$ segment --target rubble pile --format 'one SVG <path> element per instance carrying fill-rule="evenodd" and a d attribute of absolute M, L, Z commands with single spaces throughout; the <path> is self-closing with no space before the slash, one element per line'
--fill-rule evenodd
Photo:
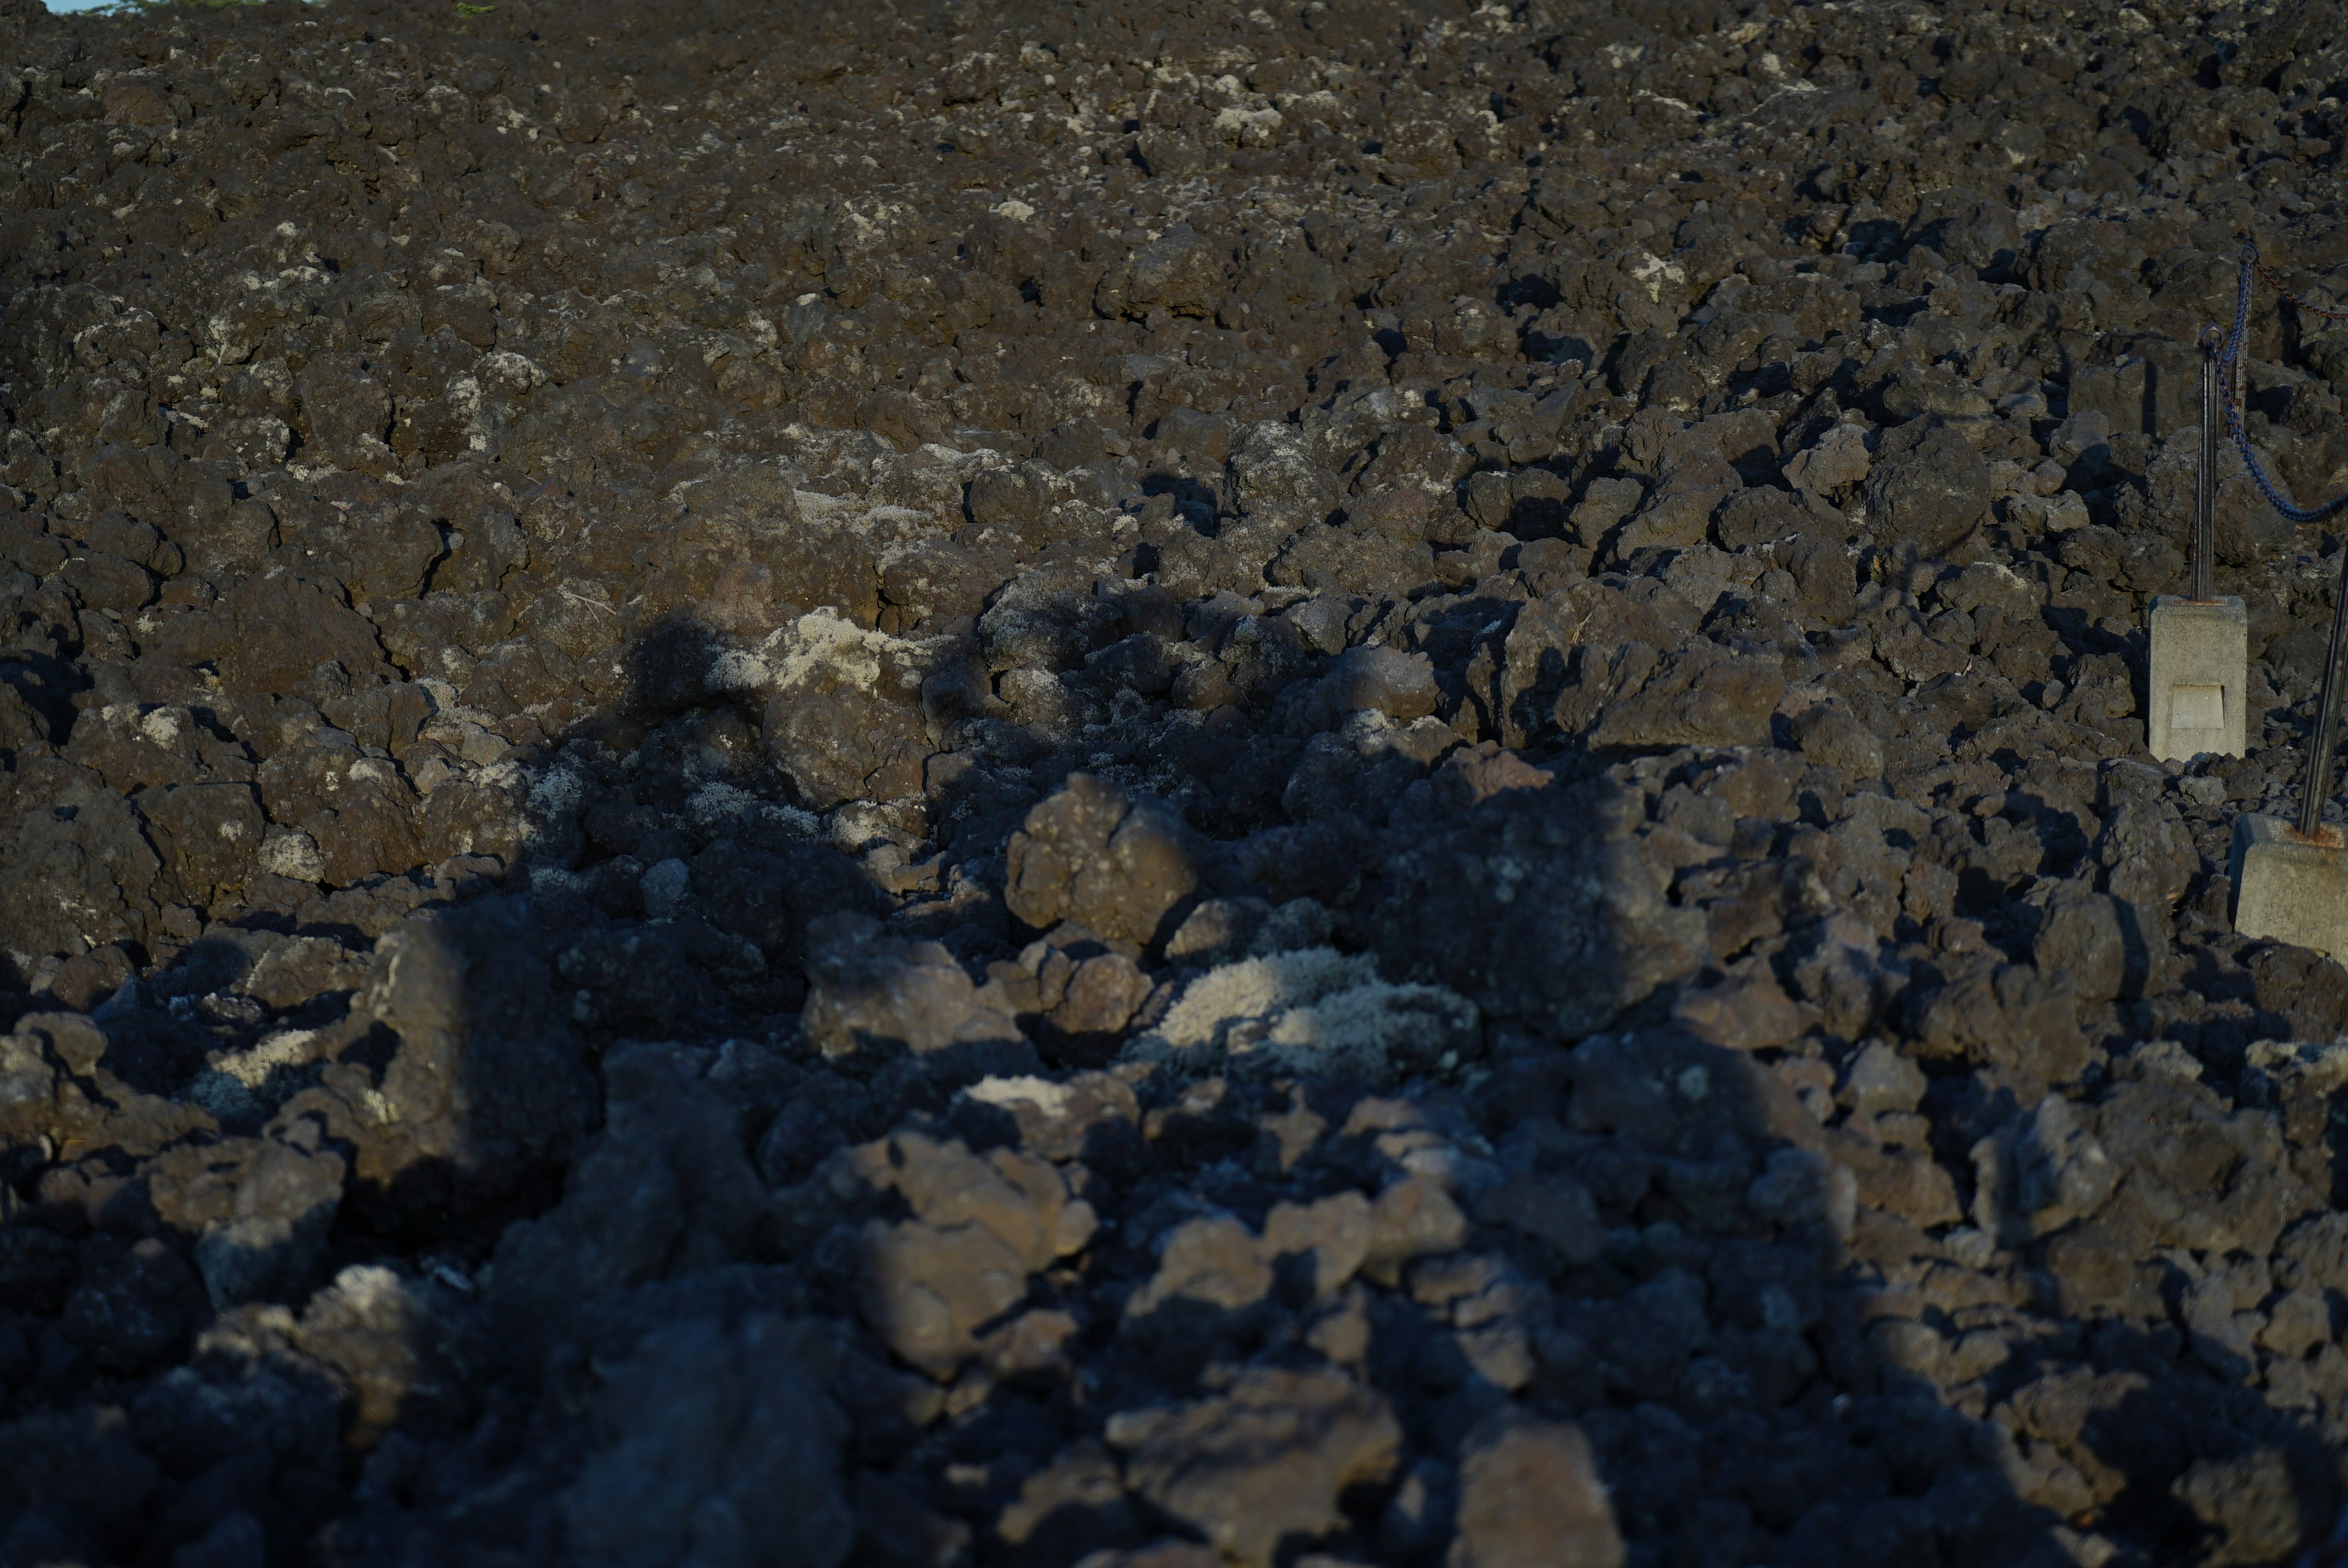
<path fill-rule="evenodd" d="M 2148 600 L 2185 585 L 2202 323 L 2230 319 L 2242 239 L 2308 298 L 2342 301 L 2348 52 L 2332 6 L 1599 0 L 751 5 L 267 4 L 63 18 L 6 0 L 0 56 L 0 1563 L 933 1568 L 1668 1568 L 2284 1564 L 2329 1534 L 2344 1501 L 2348 969 L 2231 929 L 2227 847 L 2238 815 L 2294 813 L 2342 539 L 2277 518 L 2229 451 L 2218 490 L 2218 588 L 2249 608 L 2248 754 L 2154 764 L 2140 712 Z M 2348 485 L 2348 333 L 2283 307 L 2252 320 L 2249 430 L 2302 501 Z"/>

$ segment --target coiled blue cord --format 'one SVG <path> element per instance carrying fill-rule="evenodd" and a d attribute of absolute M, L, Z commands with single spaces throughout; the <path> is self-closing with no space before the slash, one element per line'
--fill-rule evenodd
<path fill-rule="evenodd" d="M 2277 513 L 2296 523 L 2320 522 L 2348 507 L 2348 491 L 2312 508 L 2299 507 L 2287 497 L 2255 453 L 2248 436 L 2242 404 L 2243 359 L 2254 272 L 2264 277 L 2279 295 L 2309 313 L 2330 320 L 2348 322 L 2348 311 L 2328 309 L 2312 304 L 2286 287 L 2260 261 L 2255 244 L 2246 241 L 2240 253 L 2237 308 L 2232 331 L 2218 352 L 2220 386 L 2228 430 L 2253 482 Z"/>

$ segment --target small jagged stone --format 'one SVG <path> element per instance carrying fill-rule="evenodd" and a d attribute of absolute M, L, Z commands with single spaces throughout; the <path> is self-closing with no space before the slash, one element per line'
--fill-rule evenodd
<path fill-rule="evenodd" d="M 1125 1452 L 1128 1484 L 1154 1507 L 1203 1534 L 1226 1559 L 1249 1568 L 1267 1568 L 1284 1538 L 1322 1536 L 1343 1523 L 1338 1499 L 1351 1486 L 1382 1481 L 1394 1467 L 1402 1433 L 1385 1399 L 1333 1370 L 1290 1371 L 1266 1368 L 1245 1371 L 1226 1393 L 1186 1405 L 1139 1409 L 1111 1418 L 1107 1433 L 1110 1445 Z"/>
<path fill-rule="evenodd" d="M 1013 914 L 1034 927 L 1047 928 L 1069 918 L 1110 940 L 1146 944 L 1158 940 L 1168 914 L 1200 885 L 1189 833 L 1178 816 L 1158 803 L 1136 800 L 1088 775 L 1074 774 L 1061 791 L 1033 809 L 1009 844 L 1005 900 Z"/>
<path fill-rule="evenodd" d="M 1472 1439 L 1459 1472 L 1458 1533 L 1446 1561 L 1449 1568 L 1529 1568 L 1550 1563 L 1589 1564 L 1591 1568 L 1615 1568 L 1624 1561 L 1624 1549 L 1605 1488 L 1584 1433 L 1573 1426 L 1510 1421 Z"/>

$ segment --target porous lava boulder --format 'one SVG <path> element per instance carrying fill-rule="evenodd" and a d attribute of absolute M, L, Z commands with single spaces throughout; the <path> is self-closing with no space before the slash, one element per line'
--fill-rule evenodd
<path fill-rule="evenodd" d="M 1366 898 L 1365 930 L 1388 972 L 1456 989 L 1490 1015 L 1532 1021 L 1572 1039 L 1601 1030 L 1659 987 L 1691 976 L 1704 959 L 1702 917 L 1670 905 L 1664 886 L 1631 843 L 1620 804 L 1603 787 L 1508 790 L 1480 803 L 1457 821 L 1397 845 Z"/>
<path fill-rule="evenodd" d="M 1200 886 L 1200 871 L 1192 835 L 1177 813 L 1160 802 L 1136 798 L 1089 774 L 1075 774 L 1059 791 L 1032 809 L 1008 844 L 1004 899 L 1012 914 L 1033 927 L 1047 928 L 1070 919 L 1107 940 L 1147 945 L 1171 932 L 1167 917 Z"/>
<path fill-rule="evenodd" d="M 1495 1430 L 1478 1434 L 1462 1466 L 1458 1538 L 1447 1561 L 1447 1568 L 1541 1568 L 1544 1564 L 1570 1563 L 1581 1568 L 1620 1568 L 1626 1555 L 1602 1481 L 1597 1473 L 1586 1436 L 1571 1426 L 1509 1421 Z"/>
<path fill-rule="evenodd" d="M 598 1368 L 592 1418 L 598 1447 L 557 1501 L 568 1554 L 577 1563 L 614 1567 L 695 1563 L 721 1557 L 738 1562 L 784 1562 L 829 1568 L 844 1560 L 853 1542 L 855 1523 L 840 1491 L 844 1420 L 800 1361 L 789 1323 L 754 1317 L 736 1327 L 705 1319 L 666 1326 L 645 1337 L 624 1359 Z M 749 1543 L 787 1541 L 788 1555 Z"/>
<path fill-rule="evenodd" d="M 1133 1411 L 1113 1419 L 1107 1434 L 1112 1445 L 1128 1451 L 1127 1467 L 1139 1493 L 1166 1513 L 1204 1534 L 1229 1561 L 1249 1568 L 1268 1568 L 1285 1538 L 1323 1535 L 1343 1522 L 1337 1503 L 1348 1487 L 1382 1479 L 1394 1466 L 1401 1432 L 1382 1398 L 1328 1368 L 1300 1372 L 1263 1367 L 1244 1372 L 1226 1394 L 1179 1407 Z"/>
<path fill-rule="evenodd" d="M 1967 536 L 1987 511 L 1994 496 L 1986 462 L 1961 433 L 1930 416 L 1914 418 L 1886 432 L 1879 441 L 1861 487 L 1869 528 L 1885 543 L 1908 546 L 1927 556 L 1941 556 Z"/>
<path fill-rule="evenodd" d="M 489 1213 L 572 1157 L 597 1112 L 598 1090 L 566 1017 L 553 999 L 542 939 L 519 900 L 493 899 L 413 918 L 384 935 L 353 1009 L 354 1029 L 383 1030 L 390 1048 L 379 1071 L 349 1061 L 324 1073 L 319 1086 L 294 1097 L 280 1114 L 290 1122 L 312 1116 L 353 1151 L 351 1173 L 368 1209 L 391 1226 L 448 1221 L 456 1212 Z"/>
<path fill-rule="evenodd" d="M 920 699 L 923 673 L 902 645 L 880 633 L 865 630 L 827 610 L 802 617 L 779 641 L 762 728 L 767 747 L 808 804 L 824 809 L 855 798 L 891 798 L 919 792 L 929 748 Z"/>

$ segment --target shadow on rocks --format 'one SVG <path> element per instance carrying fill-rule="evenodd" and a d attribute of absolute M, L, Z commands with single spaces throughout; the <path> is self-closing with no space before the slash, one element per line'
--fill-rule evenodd
<path fill-rule="evenodd" d="M 2159 261 L 2069 199 L 2130 169 L 2124 105 L 2096 153 L 2058 127 L 2026 265 L 2018 210 L 1945 184 L 1993 86 L 2026 87 L 1979 178 L 2034 178 L 2031 118 L 2157 74 L 2160 30 L 2036 41 L 2007 68 L 1999 10 L 1880 49 L 1865 16 L 1750 18 L 1753 71 L 1722 70 L 1709 22 L 1583 55 L 1622 17 L 1427 19 L 1372 4 L 1228 16 L 1075 8 L 1063 29 L 816 6 L 648 38 L 638 17 L 510 4 L 494 17 L 273 6 L 65 21 L 4 0 L 23 67 L 0 75 L 7 219 L 0 838 L 0 1561 L 1026 1568 L 2278 1563 L 2332 1516 L 2348 1271 L 2330 1143 L 2348 1053 L 2319 1045 L 2348 1015 L 2348 974 L 2207 940 L 2223 896 L 2193 836 L 2281 774 L 2178 774 L 2106 760 L 2136 741 L 2117 656 L 2162 566 L 2127 494 L 2065 490 L 2147 450 L 2084 322 L 2188 313 L 2208 230 L 2158 215 Z M 1829 126 L 1890 92 L 1915 138 L 1925 224 L 1725 167 L 1747 110 Z M 2231 190 L 2189 165 L 2195 119 L 2261 141 L 2260 200 L 2285 200 L 2324 143 L 2240 98 L 2181 115 L 2155 188 Z M 1235 198 L 1342 170 L 1345 187 L 1242 218 L 1163 183 L 1236 172 Z M 2312 436 L 2328 394 L 2297 369 L 2260 405 Z M 1686 179 L 1601 181 L 1599 151 L 1646 142 Z M 1412 96 L 1341 62 L 1411 43 Z M 2295 11 L 2229 72 L 2283 71 Z M 798 128 L 742 147 L 736 91 Z M 2205 920 L 2181 999 L 2168 921 Z M 1727 140 L 1679 161 L 1690 101 Z"/>
<path fill-rule="evenodd" d="M 1533 762 L 1494 747 L 1394 768 L 1378 826 L 1358 769 L 1269 824 L 1218 842 L 1177 805 L 1081 766 L 1117 729 L 989 711 L 957 669 L 968 653 L 814 614 L 756 648 L 674 618 L 626 653 L 626 694 L 518 770 L 528 818 L 512 863 L 326 894 L 207 931 L 171 964 L 66 1010 L 21 1017 L 0 1061 L 9 1143 L 38 1209 L 6 1226 L 0 1370 L 29 1412 L 2 1436 L 67 1454 L 152 1522 L 107 1526 L 64 1481 L 25 1491 L 16 1526 L 45 1551 L 236 1551 L 328 1528 L 338 1563 L 412 1561 L 464 1536 L 530 1562 L 676 1563 L 788 1536 L 799 1561 L 1031 1565 L 1755 1563 L 2277 1562 L 2330 1520 L 2337 1492 L 2319 1427 L 2281 1412 L 2243 1379 L 2319 1378 L 2348 1254 L 2281 1141 L 2320 1139 L 2332 1065 L 2265 1057 L 2235 1111 L 2149 1047 L 2124 1059 L 2095 1107 L 1997 1068 L 2000 1033 L 2061 1009 L 2019 980 L 1928 990 L 1784 862 L 1691 907 L 1651 857 L 1654 789 L 1575 743 Z M 1302 653 L 1274 713 L 1419 701 L 1411 670 Z M 1027 607 L 1047 627 L 1103 616 L 1090 585 Z M 1784 787 L 1766 752 L 1727 753 L 1735 790 Z M 1770 962 L 1720 964 L 1759 929 L 1784 933 Z M 2113 989 L 2142 967 L 2116 923 Z M 1887 1040 L 1901 1030 L 1932 1044 L 1923 1068 Z M 129 1427 L 86 1413 L 121 1388 Z M 1204 749 L 1227 779 L 1244 748 Z"/>

